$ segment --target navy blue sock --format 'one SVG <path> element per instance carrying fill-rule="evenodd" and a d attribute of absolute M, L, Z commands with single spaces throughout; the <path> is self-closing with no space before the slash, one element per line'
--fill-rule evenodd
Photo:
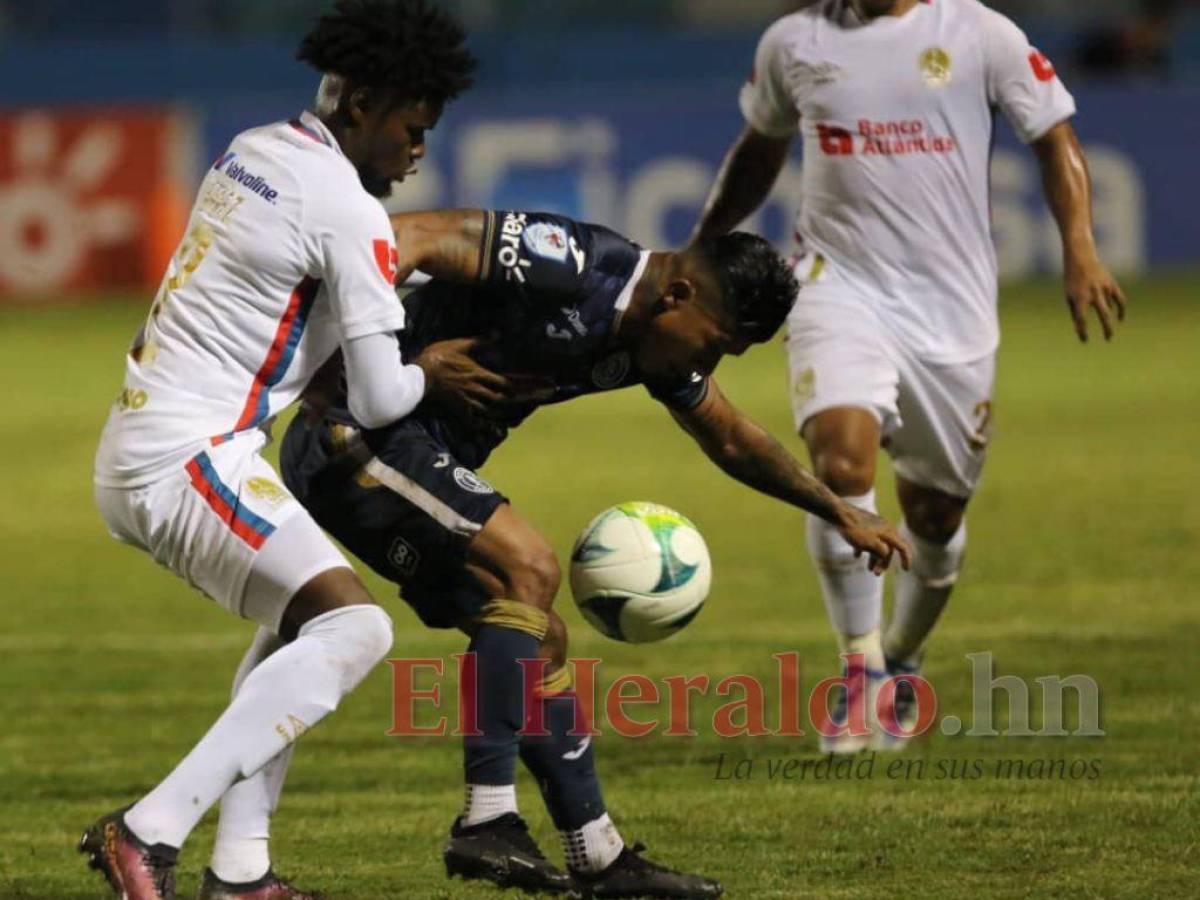
<path fill-rule="evenodd" d="M 577 726 L 575 713 L 578 703 L 575 692 L 567 691 L 541 699 L 545 736 L 524 735 L 520 741 L 520 758 L 537 780 L 546 805 L 557 828 L 561 831 L 574 830 L 603 815 L 606 811 L 595 769 L 590 737 L 569 735 L 570 731 L 587 732 L 588 726 L 581 708 Z"/>
<path fill-rule="evenodd" d="M 481 735 L 464 737 L 464 769 L 467 784 L 509 785 L 514 783 L 518 744 L 517 731 L 522 727 L 524 716 L 523 670 L 518 660 L 537 658 L 540 639 L 524 631 L 494 624 L 482 624 L 477 628 L 468 649 L 476 655 L 476 726 Z"/>

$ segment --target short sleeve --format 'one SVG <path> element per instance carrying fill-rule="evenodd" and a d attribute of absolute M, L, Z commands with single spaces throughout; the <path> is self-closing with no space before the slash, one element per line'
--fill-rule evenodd
<path fill-rule="evenodd" d="M 1000 108 L 1022 141 L 1028 143 L 1041 137 L 1054 126 L 1072 117 L 1076 111 L 1074 99 L 1062 83 L 1049 59 L 1030 44 L 1024 33 L 1002 14 L 990 13 L 984 23 L 984 32 L 987 87 L 989 103 Z"/>
<path fill-rule="evenodd" d="M 758 46 L 749 80 L 742 87 L 739 99 L 741 111 L 747 123 L 758 132 L 769 137 L 788 137 L 795 134 L 800 118 L 795 100 L 788 89 L 785 77 L 786 50 L 781 29 L 778 23 L 765 33 Z"/>
<path fill-rule="evenodd" d="M 647 381 L 645 385 L 650 395 L 656 400 L 673 409 L 684 411 L 696 408 L 704 399 L 708 393 L 709 379 L 697 372 L 686 379 L 667 381 Z"/>
<path fill-rule="evenodd" d="M 570 296 L 583 289 L 592 269 L 603 260 L 608 261 L 615 249 L 609 245 L 610 232 L 597 226 L 589 226 L 556 214 L 541 212 L 491 211 L 486 213 L 479 280 L 492 285 L 507 285 L 529 295 Z M 637 247 L 620 238 L 629 258 L 637 260 Z"/>
<path fill-rule="evenodd" d="M 405 320 L 404 310 L 395 289 L 398 260 L 390 221 L 382 205 L 364 192 L 357 184 L 352 191 L 321 190 L 306 206 L 305 223 L 316 256 L 316 260 L 342 340 L 347 341 L 373 334 L 402 330 Z"/>

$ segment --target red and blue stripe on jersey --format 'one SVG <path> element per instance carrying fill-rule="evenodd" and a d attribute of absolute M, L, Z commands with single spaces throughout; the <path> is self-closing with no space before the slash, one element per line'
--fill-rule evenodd
<path fill-rule="evenodd" d="M 221 480 L 206 452 L 202 452 L 187 463 L 186 467 L 192 486 L 233 532 L 253 549 L 258 550 L 276 529 L 274 525 L 240 504 L 238 496 Z"/>
<path fill-rule="evenodd" d="M 255 376 L 241 414 L 231 431 L 213 438 L 212 445 L 217 446 L 229 440 L 239 432 L 257 427 L 268 417 L 270 408 L 269 399 L 269 390 L 281 381 L 289 368 L 302 335 L 321 283 L 316 279 L 306 276 L 293 291 L 265 359 Z"/>

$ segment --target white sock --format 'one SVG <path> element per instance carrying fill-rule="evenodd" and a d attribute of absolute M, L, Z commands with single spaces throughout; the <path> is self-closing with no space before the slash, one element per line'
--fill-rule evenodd
<path fill-rule="evenodd" d="M 236 884 L 254 881 L 265 875 L 270 868 L 269 842 L 270 820 L 276 808 L 294 748 L 293 744 L 271 760 L 255 774 L 233 784 L 221 799 L 220 814 L 210 867 L 221 881 Z M 259 628 L 235 675 L 232 695 L 236 697 L 240 687 L 253 669 L 285 644 L 277 635 L 265 628 Z"/>
<path fill-rule="evenodd" d="M 938 544 L 919 537 L 911 532 L 906 523 L 901 524 L 900 532 L 912 545 L 914 552 L 913 565 L 911 571 L 898 571 L 895 581 L 895 594 L 892 618 L 885 637 L 884 645 L 888 658 L 910 665 L 917 664 L 922 646 L 938 620 L 947 603 L 963 562 L 967 538 L 965 521 L 946 544 Z"/>
<path fill-rule="evenodd" d="M 481 785 L 467 784 L 464 807 L 461 818 L 463 826 L 473 826 L 498 818 L 506 813 L 518 813 L 515 785 Z"/>
<path fill-rule="evenodd" d="M 590 873 L 597 873 L 604 870 L 617 859 L 625 845 L 610 816 L 606 813 L 599 817 L 585 824 L 579 829 L 560 832 L 563 845 L 566 862 L 569 869 Z"/>
<path fill-rule="evenodd" d="M 867 554 L 856 557 L 853 549 L 834 526 L 810 514 L 807 519 L 807 545 L 817 570 L 824 600 L 831 623 L 843 646 L 849 637 L 869 634 L 880 628 L 883 588 L 883 579 L 869 572 Z M 845 502 L 875 513 L 875 494 L 874 490 L 860 497 L 844 497 Z"/>
<path fill-rule="evenodd" d="M 294 749 L 294 744 L 281 752 L 251 777 L 237 782 L 229 788 L 221 799 L 221 811 L 210 866 L 219 879 L 227 883 L 238 884 L 255 881 L 265 875 L 271 867 L 269 850 L 270 822 L 278 801 Z"/>
<path fill-rule="evenodd" d="M 258 665 L 245 680 L 235 698 L 213 726 L 169 776 L 125 814 L 126 824 L 142 841 L 178 847 L 210 807 L 239 779 L 252 775 L 333 710 L 347 693 L 354 689 L 390 649 L 392 640 L 391 620 L 380 607 L 365 604 L 340 608 L 316 617 L 301 628 L 297 639 Z"/>
<path fill-rule="evenodd" d="M 884 654 L 880 630 L 877 628 L 866 634 L 862 635 L 844 637 L 841 643 L 841 651 L 845 654 L 861 654 L 864 658 L 865 667 L 868 671 L 883 672 L 885 667 Z"/>

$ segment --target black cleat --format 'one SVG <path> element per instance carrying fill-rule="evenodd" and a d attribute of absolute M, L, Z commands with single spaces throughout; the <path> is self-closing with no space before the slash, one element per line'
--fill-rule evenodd
<path fill-rule="evenodd" d="M 482 824 L 467 827 L 461 826 L 461 819 L 456 820 L 443 850 L 443 856 L 448 877 L 460 876 L 467 880 L 478 879 L 487 880 L 503 888 L 518 888 L 527 891 L 578 895 L 571 876 L 549 863 L 529 833 L 527 825 L 519 815 L 510 812 Z"/>
<path fill-rule="evenodd" d="M 104 875 L 113 891 L 124 900 L 175 900 L 175 865 L 179 850 L 162 844 L 147 845 L 129 830 L 124 821 L 124 809 L 101 818 L 84 832 L 78 844 L 78 851 L 88 856 L 88 866 Z"/>
<path fill-rule="evenodd" d="M 636 844 L 631 848 L 626 846 L 615 861 L 600 873 L 571 872 L 587 898 L 680 898 L 686 900 L 693 898 L 718 898 L 725 892 L 720 882 L 705 877 L 673 871 L 640 855 L 646 848 L 641 844 Z"/>

